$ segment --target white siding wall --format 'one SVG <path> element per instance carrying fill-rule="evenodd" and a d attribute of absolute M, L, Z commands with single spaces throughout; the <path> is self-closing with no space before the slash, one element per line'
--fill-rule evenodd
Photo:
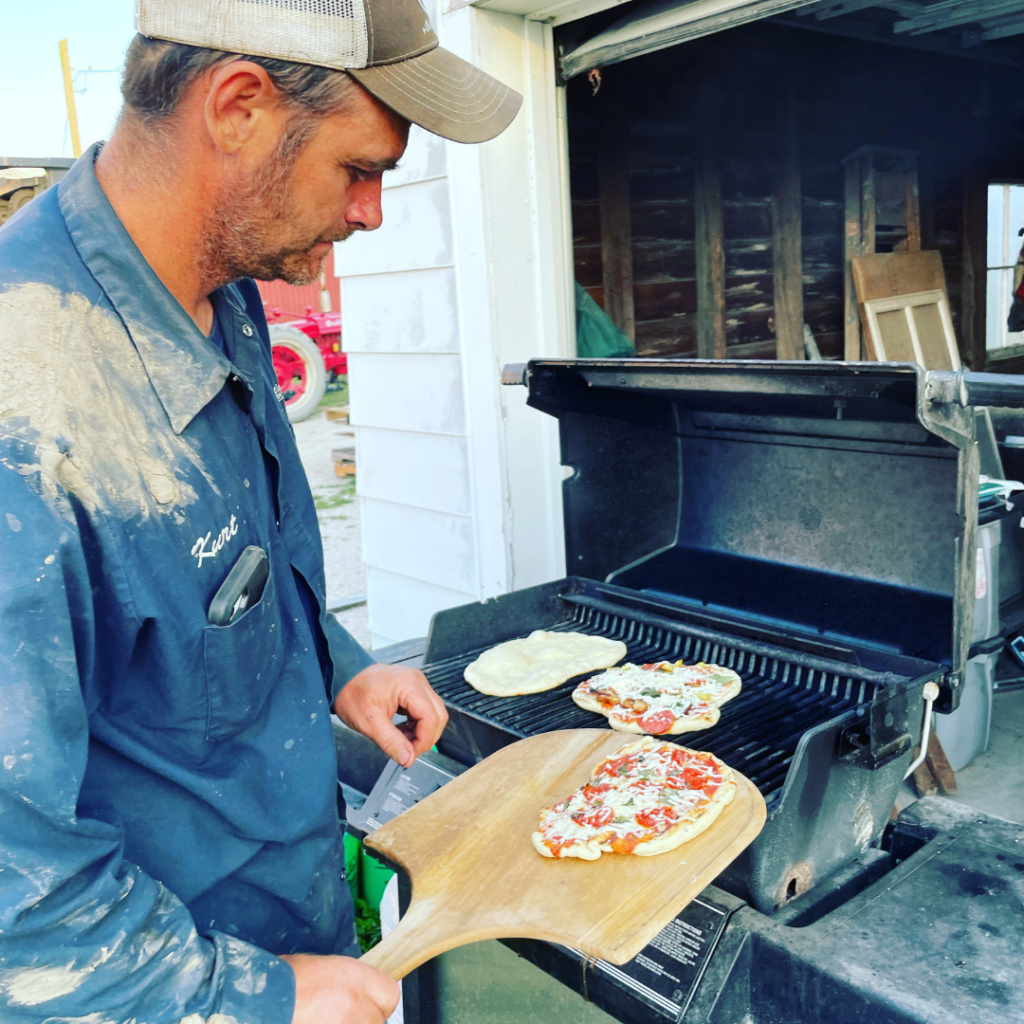
<path fill-rule="evenodd" d="M 511 16 L 464 8 L 435 21 L 444 44 L 524 93 L 524 110 L 503 137 L 479 147 L 448 144 L 414 127 L 403 166 L 385 177 L 383 228 L 338 246 L 334 262 L 342 281 L 345 349 L 349 354 L 353 422 L 357 435 L 357 487 L 362 509 L 364 559 L 368 567 L 369 624 L 375 646 L 425 634 L 434 611 L 564 575 L 556 422 L 526 406 L 524 389 L 500 387 L 501 365 L 534 357 L 567 355 L 573 348 L 565 170 L 549 28 Z"/>

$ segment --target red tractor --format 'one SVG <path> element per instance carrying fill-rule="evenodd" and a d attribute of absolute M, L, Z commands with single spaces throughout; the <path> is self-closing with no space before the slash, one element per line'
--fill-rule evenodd
<path fill-rule="evenodd" d="M 283 393 L 289 419 L 293 424 L 307 418 L 318 406 L 329 384 L 347 373 L 347 357 L 341 350 L 341 314 L 337 312 L 313 313 L 313 306 L 306 306 L 304 316 L 283 311 L 279 308 L 271 308 L 264 304 L 268 322 L 274 366 L 278 383 Z M 296 318 L 286 323 L 277 323 L 283 315 Z"/>

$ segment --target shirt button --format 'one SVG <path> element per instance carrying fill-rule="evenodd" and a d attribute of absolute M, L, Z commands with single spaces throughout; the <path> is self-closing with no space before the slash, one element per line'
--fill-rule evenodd
<path fill-rule="evenodd" d="M 253 333 L 253 330 L 250 325 L 246 324 L 242 324 L 242 330 L 243 334 L 247 337 L 251 337 Z"/>

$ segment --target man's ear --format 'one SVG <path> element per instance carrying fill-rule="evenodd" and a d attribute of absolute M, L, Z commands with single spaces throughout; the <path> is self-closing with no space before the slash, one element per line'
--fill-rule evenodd
<path fill-rule="evenodd" d="M 276 139 L 285 116 L 279 92 L 264 68 L 250 61 L 234 61 L 213 70 L 204 108 L 205 120 L 213 143 L 224 155 L 233 155 L 269 130 Z M 257 144 L 257 149 L 265 148 Z"/>

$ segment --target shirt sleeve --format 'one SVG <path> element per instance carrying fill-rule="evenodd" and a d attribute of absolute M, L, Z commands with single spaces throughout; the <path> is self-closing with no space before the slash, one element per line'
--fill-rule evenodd
<path fill-rule="evenodd" d="M 341 624 L 333 614 L 327 614 L 326 619 L 326 632 L 331 659 L 333 663 L 333 675 L 330 696 L 330 703 L 332 707 L 341 689 L 356 675 L 368 666 L 376 663 L 374 657 L 361 646 Z"/>
<path fill-rule="evenodd" d="M 38 1024 L 40 1020 L 179 1021 L 195 1024 L 218 1013 L 237 1024 L 290 1024 L 294 1003 L 294 974 L 287 963 L 265 951 L 219 932 L 200 937 L 187 908 L 170 890 L 122 858 L 124 834 L 115 824 L 77 816 L 76 810 L 89 750 L 89 728 L 82 683 L 94 670 L 99 636 L 94 619 L 89 561 L 72 503 L 60 492 L 40 494 L 40 475 L 7 468 L 32 466 L 37 459 L 10 452 L 10 439 L 0 438 L 0 822 L 0 1019 L 6 1024 Z"/>

